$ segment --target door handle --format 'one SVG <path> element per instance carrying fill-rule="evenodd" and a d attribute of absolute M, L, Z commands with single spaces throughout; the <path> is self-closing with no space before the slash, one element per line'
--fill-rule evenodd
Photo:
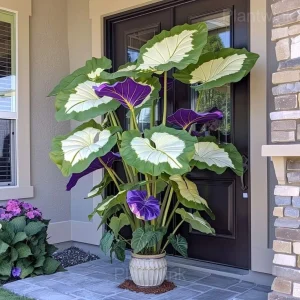
<path fill-rule="evenodd" d="M 243 154 L 242 156 L 243 162 L 243 167 L 244 171 L 242 176 L 240 177 L 241 179 L 241 190 L 244 192 L 248 190 L 248 186 L 246 185 L 245 184 L 245 175 L 248 170 L 249 166 L 249 160 L 247 155 Z"/>

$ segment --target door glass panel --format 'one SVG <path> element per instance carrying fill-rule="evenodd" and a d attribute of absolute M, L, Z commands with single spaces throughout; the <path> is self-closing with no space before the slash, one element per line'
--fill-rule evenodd
<path fill-rule="evenodd" d="M 127 42 L 126 48 L 127 50 L 127 62 L 135 62 L 139 56 L 140 48 L 157 34 L 160 32 L 160 27 L 157 23 L 156 25 L 151 26 L 134 31 L 127 34 L 126 42 Z M 137 117 L 137 121 L 140 129 L 142 131 L 150 128 L 151 110 L 150 108 L 144 108 Z M 156 107 L 155 120 L 157 124 L 159 114 L 158 105 Z M 129 127 L 129 119 L 127 119 L 127 127 Z"/>
<path fill-rule="evenodd" d="M 202 136 L 214 136 L 218 139 L 219 143 L 231 143 L 231 131 L 232 109 L 231 85 L 229 84 L 222 87 L 209 90 L 203 92 L 200 107 L 200 111 L 203 112 L 208 111 L 214 108 L 217 108 L 223 112 L 224 116 L 223 120 L 210 123 L 203 126 L 198 126 L 194 129 L 201 132 Z M 196 18 L 192 20 L 192 23 L 204 22 L 207 24 L 209 33 L 208 38 L 208 42 L 204 49 L 204 53 L 218 51 L 222 49 L 231 47 L 231 24 L 230 11 L 226 11 L 221 13 L 216 14 L 205 17 Z M 198 92 L 192 89 L 191 90 L 191 108 L 195 110 L 198 96 Z"/>

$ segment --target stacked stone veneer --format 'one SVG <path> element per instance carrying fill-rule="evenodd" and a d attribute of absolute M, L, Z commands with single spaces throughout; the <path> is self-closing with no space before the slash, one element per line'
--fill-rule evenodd
<path fill-rule="evenodd" d="M 300 0 L 285 0 L 277 1 L 275 0 L 271 6 L 273 15 L 273 20 L 272 39 L 275 43 L 276 58 L 278 62 L 278 70 L 272 76 L 275 111 L 270 114 L 271 120 L 271 139 L 272 143 L 282 143 L 286 144 L 291 143 L 300 142 L 300 31 Z M 276 239 L 273 245 L 274 254 L 273 267 L 273 274 L 275 277 L 272 287 L 273 292 L 269 294 L 269 299 L 274 300 L 300 299 L 300 152 L 298 158 L 286 158 L 281 161 L 287 164 L 283 168 L 286 175 L 284 178 L 285 184 L 276 186 L 274 194 L 275 198 L 276 206 L 273 213 L 277 218 L 275 222 L 275 231 Z"/>
<path fill-rule="evenodd" d="M 275 108 L 275 112 L 271 112 L 271 141 L 274 143 L 283 143 L 300 141 L 300 108 L 299 104 L 300 100 L 300 0 L 281 0 L 272 4 L 273 19 L 272 40 L 277 43 L 275 47 L 276 53 L 276 57 L 279 64 L 277 72 L 273 74 L 272 80 L 274 85 L 273 90 Z"/>

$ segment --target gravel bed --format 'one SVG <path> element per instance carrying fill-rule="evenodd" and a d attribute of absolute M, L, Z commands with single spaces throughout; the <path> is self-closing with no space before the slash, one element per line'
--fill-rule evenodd
<path fill-rule="evenodd" d="M 71 247 L 69 248 L 64 250 L 53 254 L 53 258 L 61 262 L 62 266 L 65 268 L 77 265 L 91 261 L 93 261 L 98 259 L 100 258 L 96 255 L 88 253 L 76 247 Z"/>

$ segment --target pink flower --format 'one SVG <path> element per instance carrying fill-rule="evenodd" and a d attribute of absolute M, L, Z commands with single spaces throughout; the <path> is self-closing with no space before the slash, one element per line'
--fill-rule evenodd
<path fill-rule="evenodd" d="M 30 211 L 26 213 L 26 216 L 30 219 L 34 219 L 35 217 L 34 211 Z"/>
<path fill-rule="evenodd" d="M 32 204 L 28 203 L 22 203 L 23 210 L 24 209 L 28 211 L 33 210 L 33 208 Z"/>
<path fill-rule="evenodd" d="M 21 213 L 21 209 L 19 205 L 20 204 L 18 200 L 9 200 L 7 203 L 6 209 L 7 211 L 12 213 L 14 217 L 15 216 L 18 215 Z"/>

